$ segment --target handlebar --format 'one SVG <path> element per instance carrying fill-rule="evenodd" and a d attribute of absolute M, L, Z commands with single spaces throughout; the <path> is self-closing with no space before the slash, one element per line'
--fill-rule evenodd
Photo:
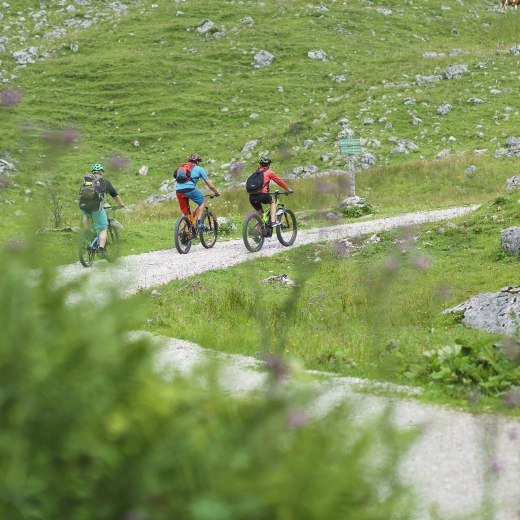
<path fill-rule="evenodd" d="M 295 192 L 292 190 L 288 190 L 283 192 L 279 190 L 276 190 L 272 193 L 275 195 L 284 195 L 288 196 Z"/>

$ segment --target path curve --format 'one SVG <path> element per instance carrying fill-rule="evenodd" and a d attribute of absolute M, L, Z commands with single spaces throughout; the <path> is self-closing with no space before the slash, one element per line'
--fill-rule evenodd
<path fill-rule="evenodd" d="M 213 249 L 207 250 L 199 245 L 194 246 L 187 255 L 179 255 L 175 249 L 162 250 L 122 257 L 116 264 L 110 265 L 105 262 L 96 262 L 88 271 L 78 263 L 60 267 L 60 277 L 66 281 L 88 273 L 89 282 L 98 288 L 107 283 L 111 283 L 120 288 L 122 294 L 126 296 L 151 287 L 165 284 L 175 279 L 183 278 L 209 270 L 226 268 L 255 258 L 271 256 L 288 250 L 275 237 L 266 241 L 261 252 L 251 253 L 246 250 L 242 239 L 217 242 Z M 475 210 L 477 205 L 437 210 L 416 212 L 402 215 L 328 227 L 299 230 L 295 247 L 307 244 L 375 233 L 391 229 L 456 218 Z"/>
<path fill-rule="evenodd" d="M 520 519 L 520 421 L 493 415 L 472 415 L 443 407 L 423 404 L 410 399 L 384 398 L 357 392 L 362 380 L 331 375 L 326 381 L 315 382 L 322 394 L 318 405 L 322 411 L 328 409 L 343 398 L 360 404 L 357 408 L 362 416 L 380 411 L 389 404 L 393 406 L 395 422 L 402 428 L 419 427 L 423 433 L 405 458 L 400 469 L 404 479 L 412 484 L 419 495 L 421 507 L 417 519 L 424 520 L 443 518 L 457 514 L 469 514 L 482 504 L 486 496 L 492 498 L 498 508 L 492 520 L 511 520 Z M 114 266 L 98 261 L 88 271 L 78 263 L 60 268 L 62 279 L 69 279 L 88 274 L 88 282 L 99 288 L 101 283 L 118 285 L 124 295 L 132 295 L 138 291 L 209 270 L 226 268 L 259 257 L 271 256 L 287 250 L 275 239 L 267 241 L 259 253 L 248 253 L 240 239 L 217 243 L 213 249 L 207 251 L 199 245 L 193 248 L 188 255 L 180 255 L 173 249 L 123 257 Z M 218 356 L 225 361 L 223 384 L 231 392 L 245 392 L 253 390 L 262 384 L 263 376 L 258 369 L 259 360 L 242 356 L 221 354 L 206 350 L 198 345 L 178 339 L 154 337 L 164 344 L 158 362 L 162 368 L 173 367 L 177 370 L 189 371 L 195 363 L 208 356 Z M 295 246 L 374 233 L 396 228 L 457 218 L 474 210 L 479 206 L 469 206 L 432 211 L 426 211 L 323 228 L 299 231 Z M 431 513 L 432 508 L 440 515 L 434 517 Z"/>

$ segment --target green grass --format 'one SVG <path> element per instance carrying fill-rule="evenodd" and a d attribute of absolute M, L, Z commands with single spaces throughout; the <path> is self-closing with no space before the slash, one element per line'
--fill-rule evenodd
<path fill-rule="evenodd" d="M 58 41 L 37 39 L 27 23 L 28 44 L 47 45 L 56 56 L 17 71 L 17 79 L 3 88 L 18 88 L 23 94 L 20 105 L 1 108 L 0 129 L 2 144 L 19 162 L 16 183 L 23 189 L 34 188 L 34 180 L 52 178 L 70 200 L 74 197 L 79 178 L 91 162 L 110 162 L 113 153 L 122 154 L 129 162 L 123 172 L 109 171 L 128 201 L 135 204 L 157 189 L 181 159 L 194 150 L 217 162 L 207 167 L 217 174 L 215 182 L 223 184 L 220 165 L 240 156 L 243 144 L 253 138 L 261 140 L 251 159 L 245 159 L 244 178 L 260 151 L 269 149 L 281 174 L 309 162 L 328 169 L 319 156 L 334 151 L 339 118 L 348 117 L 354 130 L 362 137 L 379 139 L 382 149 L 370 148 L 378 157 L 378 163 L 402 166 L 423 157 L 428 160 L 445 147 L 469 154 L 476 148 L 490 148 L 490 154 L 517 130 L 515 113 L 507 121 L 503 117 L 506 106 L 515 107 L 519 59 L 507 53 L 495 54 L 517 44 L 514 28 L 517 16 L 489 12 L 487 1 L 474 2 L 472 15 L 465 6 L 453 5 L 450 11 L 441 11 L 441 0 L 404 5 L 387 2 L 394 12 L 389 18 L 375 13 L 375 7 L 360 1 L 329 5 L 329 12 L 322 15 L 296 1 L 230 6 L 222 0 L 210 1 L 192 0 L 182 16 L 175 16 L 178 5 L 164 4 L 153 10 L 147 1 L 114 24 L 108 20 Z M 414 75 L 440 73 L 452 63 L 466 63 L 471 72 L 460 79 L 420 87 L 414 84 Z M 47 130 L 74 127 L 79 131 L 79 141 L 59 155 L 44 137 Z M 193 30 L 206 18 L 226 27 L 225 39 L 207 41 Z M 394 146 L 390 138 L 415 140 L 420 149 L 409 156 L 388 154 Z M 256 71 L 251 64 L 254 55 L 262 47 L 276 55 L 273 66 Z M 307 52 L 313 48 L 323 48 L 331 59 L 325 63 L 308 59 Z M 449 101 L 455 108 L 446 117 L 437 115 L 436 106 Z M 1 194 L 22 206 L 24 197 L 16 189 Z M 425 60 L 421 55 L 427 51 L 445 52 L 445 58 Z M 148 177 L 136 179 L 135 174 L 143 163 L 151 168 Z M 409 113 L 412 109 L 423 121 L 423 126 L 413 127 Z M 473 95 L 485 99 L 484 105 L 469 105 L 466 100 Z M 79 51 L 73 54 L 67 44 L 70 38 L 79 44 Z M 251 27 L 240 22 L 243 16 L 252 16 L 256 23 Z M 304 139 L 314 139 L 313 148 L 302 149 Z M 333 82 L 330 76 L 345 75 L 345 83 Z M 369 115 L 377 121 L 366 127 L 362 120 Z M 344 167 L 344 159 L 338 156 L 332 167 Z M 500 96 L 489 95 L 490 87 L 503 90 Z M 403 105 L 406 97 L 416 98 L 415 105 Z M 454 47 L 461 50 L 461 56 L 448 56 Z M 14 66 L 7 51 L 3 65 Z M 453 134 L 458 140 L 451 145 L 445 140 Z M 137 150 L 131 144 L 136 138 L 141 144 Z M 346 96 L 339 103 L 326 100 Z M 248 116 L 254 112 L 260 115 L 255 121 Z M 10 23 L 9 12 L 2 22 Z M 505 161 L 496 161 L 497 170 Z M 10 207 L 0 207 L 8 215 Z M 450 33 L 457 26 L 460 34 Z"/>
<path fill-rule="evenodd" d="M 342 258 L 333 244 L 300 247 L 268 259 L 258 259 L 221 271 L 215 271 L 171 283 L 161 289 L 161 296 L 153 300 L 146 327 L 151 331 L 193 341 L 213 349 L 256 356 L 281 350 L 287 356 L 301 360 L 306 367 L 426 387 L 430 395 L 461 402 L 468 396 L 468 389 L 435 383 L 423 375 L 419 367 L 427 362 L 422 352 L 455 344 L 479 347 L 500 342 L 499 336 L 474 330 L 459 324 L 457 317 L 441 315 L 441 311 L 481 292 L 492 292 L 511 284 L 518 272 L 519 258 L 504 256 L 500 246 L 500 230 L 518 222 L 520 206 L 514 197 L 504 199 L 501 205 L 487 204 L 475 214 L 453 224 L 435 224 L 412 230 L 381 233 L 381 243 L 367 246 L 348 258 Z M 288 288 L 260 283 L 269 275 L 285 273 L 301 283 L 296 301 Z"/>

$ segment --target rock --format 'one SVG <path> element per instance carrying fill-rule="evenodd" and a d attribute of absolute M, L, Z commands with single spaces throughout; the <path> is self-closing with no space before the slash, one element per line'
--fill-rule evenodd
<path fill-rule="evenodd" d="M 132 143 L 132 144 L 135 148 L 139 148 L 140 146 L 140 144 L 138 140 L 134 140 Z"/>
<path fill-rule="evenodd" d="M 450 65 L 445 69 L 444 73 L 444 77 L 449 80 L 452 79 L 457 78 L 462 78 L 464 74 L 469 72 L 468 67 L 467 65 Z"/>
<path fill-rule="evenodd" d="M 509 50 L 508 52 L 513 55 L 520 55 L 520 44 L 519 44 Z"/>
<path fill-rule="evenodd" d="M 438 107 L 437 108 L 437 113 L 438 113 L 443 116 L 449 113 L 453 108 L 453 106 L 447 103 L 446 103 Z"/>
<path fill-rule="evenodd" d="M 149 169 L 148 166 L 143 165 L 138 171 L 139 175 L 144 176 L 146 176 L 148 172 Z"/>
<path fill-rule="evenodd" d="M 219 232 L 228 233 L 234 232 L 237 230 L 237 226 L 234 222 L 229 219 L 225 217 L 217 217 L 217 221 L 219 230 Z"/>
<path fill-rule="evenodd" d="M 485 102 L 479 98 L 473 97 L 468 99 L 468 103 L 475 104 L 481 104 Z"/>
<path fill-rule="evenodd" d="M 516 190 L 516 189 L 520 189 L 520 174 L 512 177 L 506 181 L 506 185 L 507 189 L 508 192 L 512 192 Z"/>
<path fill-rule="evenodd" d="M 472 173 L 476 171 L 477 169 L 478 168 L 474 165 L 470 165 L 463 171 L 466 173 Z"/>
<path fill-rule="evenodd" d="M 443 80 L 443 76 L 439 75 L 424 76 L 420 75 L 416 75 L 415 78 L 415 83 L 418 85 L 422 86 L 426 85 L 430 83 L 438 82 Z"/>
<path fill-rule="evenodd" d="M 293 286 L 297 286 L 297 284 L 286 274 L 282 274 L 280 275 L 273 275 L 265 279 L 261 280 L 261 283 L 265 284 L 268 283 L 277 283 L 282 285 Z"/>
<path fill-rule="evenodd" d="M 442 149 L 435 157 L 435 159 L 440 159 L 448 157 L 452 154 L 451 153 L 449 149 Z"/>
<path fill-rule="evenodd" d="M 143 201 L 144 203 L 149 204 L 157 204 L 159 203 L 177 200 L 176 194 L 175 192 L 171 192 L 164 195 L 156 194 L 149 197 Z"/>
<path fill-rule="evenodd" d="M 217 31 L 215 24 L 211 21 L 207 19 L 206 18 L 200 26 L 196 28 L 196 32 L 200 35 L 206 36 L 204 35 L 210 34 Z"/>
<path fill-rule="evenodd" d="M 162 182 L 160 187 L 159 190 L 161 193 L 169 193 L 175 190 L 176 181 L 173 179 L 167 179 Z"/>
<path fill-rule="evenodd" d="M 308 51 L 307 56 L 311 59 L 324 62 L 328 61 L 326 56 L 326 52 L 320 49 L 321 50 L 312 50 Z"/>
<path fill-rule="evenodd" d="M 520 227 L 511 227 L 506 229 L 502 230 L 501 235 L 501 241 L 502 247 L 506 253 L 514 255 L 520 253 Z"/>
<path fill-rule="evenodd" d="M 273 60 L 274 60 L 275 56 L 267 51 L 263 50 L 260 50 L 254 57 L 254 64 L 255 68 L 263 68 L 271 65 Z"/>
<path fill-rule="evenodd" d="M 251 140 L 244 144 L 244 145 L 242 149 L 242 152 L 245 153 L 249 152 L 253 150 L 258 146 L 259 142 L 258 140 Z"/>
<path fill-rule="evenodd" d="M 442 314 L 457 314 L 462 313 L 463 316 L 462 323 L 470 327 L 480 330 L 497 333 L 510 335 L 514 335 L 520 325 L 520 286 L 508 286 L 495 293 L 482 293 L 452 308 L 444 310 Z"/>
<path fill-rule="evenodd" d="M 348 197 L 344 199 L 344 200 L 340 202 L 338 207 L 341 209 L 346 209 L 352 207 L 363 207 L 366 205 L 366 201 L 364 198 L 357 196 L 351 196 L 353 197 Z"/>

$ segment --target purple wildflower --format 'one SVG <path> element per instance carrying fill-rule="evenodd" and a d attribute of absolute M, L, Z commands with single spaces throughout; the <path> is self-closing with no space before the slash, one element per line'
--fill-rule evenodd
<path fill-rule="evenodd" d="M 13 90 L 9 90 L 0 94 L 0 104 L 6 106 L 13 106 L 17 105 L 20 101 L 22 97 L 21 93 L 19 91 Z"/>

